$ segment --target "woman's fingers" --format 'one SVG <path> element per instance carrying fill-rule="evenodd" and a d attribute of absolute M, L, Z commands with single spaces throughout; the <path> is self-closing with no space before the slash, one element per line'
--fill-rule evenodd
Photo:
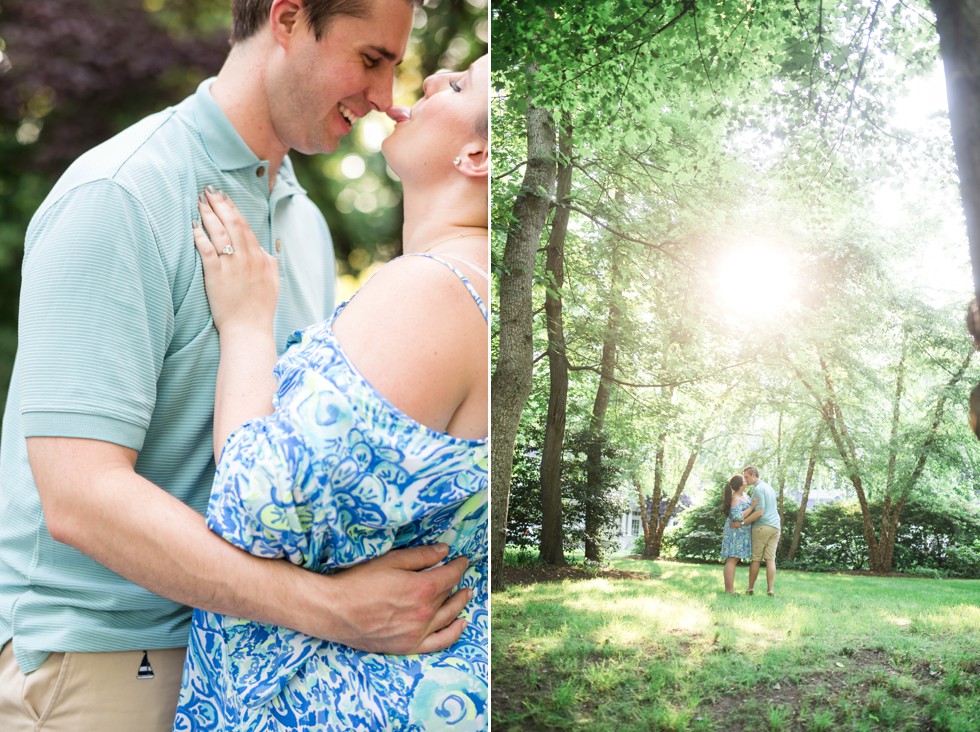
<path fill-rule="evenodd" d="M 198 198 L 198 208 L 203 226 L 215 252 L 219 254 L 228 246 L 234 245 L 226 227 L 214 209 L 210 194 L 206 192 L 203 196 Z"/>
<path fill-rule="evenodd" d="M 206 269 L 216 264 L 218 253 L 200 221 L 196 219 L 192 223 L 193 236 L 195 246 L 199 253 Z"/>
<path fill-rule="evenodd" d="M 229 243 L 238 250 L 244 249 L 258 251 L 260 247 L 256 238 L 239 210 L 232 200 L 222 191 L 217 191 L 212 186 L 204 191 L 204 197 L 211 209 Z M 223 248 L 216 246 L 220 253 Z"/>

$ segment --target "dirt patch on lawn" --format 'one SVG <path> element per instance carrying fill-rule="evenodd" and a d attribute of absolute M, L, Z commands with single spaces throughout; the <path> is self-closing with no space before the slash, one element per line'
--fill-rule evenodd
<path fill-rule="evenodd" d="M 566 580 L 585 580 L 597 578 L 620 580 L 638 580 L 649 579 L 650 575 L 645 573 L 599 568 L 589 568 L 578 565 L 557 566 L 547 565 L 537 565 L 525 567 L 505 567 L 503 571 L 505 585 L 526 585 L 550 582 L 560 582 Z"/>

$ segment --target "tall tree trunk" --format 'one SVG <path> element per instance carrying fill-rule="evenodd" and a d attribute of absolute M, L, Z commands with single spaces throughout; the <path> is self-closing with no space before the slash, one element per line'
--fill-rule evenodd
<path fill-rule="evenodd" d="M 612 261 L 610 286 L 608 290 L 609 304 L 600 368 L 600 376 L 589 427 L 591 438 L 588 443 L 586 456 L 587 466 L 587 477 L 585 523 L 585 559 L 591 561 L 601 561 L 601 548 L 599 540 L 601 531 L 601 518 L 595 506 L 601 492 L 602 448 L 603 442 L 602 438 L 612 387 L 615 370 L 620 311 L 616 301 L 619 283 L 618 246 L 613 244 L 611 253 Z"/>
<path fill-rule="evenodd" d="M 667 526 L 674 513 L 698 458 L 704 439 L 704 432 L 702 431 L 692 448 L 684 468 L 676 484 L 675 489 L 662 514 L 659 508 L 660 500 L 656 501 L 653 507 L 653 516 L 656 520 L 652 534 L 652 541 L 649 546 L 645 546 L 645 553 L 655 558 L 661 555 L 664 534 Z"/>
<path fill-rule="evenodd" d="M 778 416 L 777 435 L 777 451 L 776 482 L 778 487 L 777 504 L 777 511 L 781 528 L 784 524 L 784 504 L 785 484 L 786 480 L 785 473 L 785 464 L 783 460 L 782 437 L 783 413 L 781 408 Z"/>
<path fill-rule="evenodd" d="M 533 360 L 532 321 L 532 283 L 535 258 L 539 240 L 545 224 L 555 183 L 555 130 L 549 111 L 538 107 L 529 100 L 527 110 L 528 161 L 522 187 L 513 207 L 513 222 L 506 240 L 499 285 L 499 342 L 498 357 L 491 384 L 491 584 L 493 592 L 504 590 L 503 565 L 508 510 L 515 441 L 522 411 L 530 393 Z"/>
<path fill-rule="evenodd" d="M 813 444 L 808 461 L 800 505 L 797 515 L 791 544 L 786 558 L 791 561 L 795 558 L 799 547 L 804 523 L 808 500 L 817 461 L 817 451 L 823 435 L 823 430 L 820 430 Z"/>
<path fill-rule="evenodd" d="M 665 468 L 667 431 L 661 431 L 657 438 L 657 448 L 655 453 L 654 470 L 654 486 L 650 502 L 641 501 L 641 511 L 644 516 L 645 527 L 649 528 L 644 535 L 644 549 L 643 556 L 652 559 L 659 556 L 659 544 L 657 537 L 660 524 L 660 506 L 663 494 L 663 478 Z"/>
<path fill-rule="evenodd" d="M 891 560 L 900 509 L 896 513 L 892 504 L 892 494 L 895 489 L 901 415 L 901 404 L 905 394 L 905 377 L 908 348 L 908 331 L 903 329 L 900 349 L 900 357 L 897 370 L 889 444 L 889 456 L 887 465 L 885 489 L 879 533 L 879 560 L 883 571 L 890 571 L 892 566 Z M 899 502 L 904 505 L 904 497 Z"/>
<path fill-rule="evenodd" d="M 547 353 L 549 365 L 550 393 L 540 474 L 542 519 L 539 549 L 540 560 L 549 564 L 564 565 L 562 495 L 562 462 L 569 378 L 563 322 L 562 290 L 564 279 L 564 247 L 570 213 L 566 201 L 571 192 L 572 172 L 571 125 L 567 112 L 563 117 L 558 139 L 559 160 L 556 192 L 557 204 L 547 248 L 546 271 L 550 279 L 545 299 L 548 339 Z"/>
<path fill-rule="evenodd" d="M 980 295 L 980 8 L 977 3 L 960 0 L 932 0 L 932 5 L 937 17 L 937 28 L 945 71 L 951 131 L 959 175 L 961 194 L 971 255 L 975 291 Z"/>
<path fill-rule="evenodd" d="M 972 348 L 961 364 L 941 390 L 933 412 L 933 421 L 918 451 L 915 466 L 909 476 L 900 484 L 896 478 L 897 497 L 887 492 L 883 498 L 883 513 L 880 536 L 876 535 L 866 493 L 861 475 L 857 453 L 846 424 L 826 362 L 820 357 L 820 365 L 828 395 L 823 410 L 824 420 L 844 465 L 861 507 L 863 526 L 871 571 L 879 573 L 891 572 L 893 565 L 894 547 L 900 515 L 909 496 L 920 478 L 937 435 L 945 409 L 946 402 L 953 389 L 963 377 L 973 355 Z M 814 398 L 820 399 L 816 391 L 806 379 L 800 375 L 804 385 Z M 896 394 L 904 393 L 901 383 L 904 366 L 899 369 L 899 384 L 896 388 Z"/>

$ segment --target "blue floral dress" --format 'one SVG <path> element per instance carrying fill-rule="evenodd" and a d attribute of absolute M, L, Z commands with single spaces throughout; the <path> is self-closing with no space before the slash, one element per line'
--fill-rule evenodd
<path fill-rule="evenodd" d="M 347 358 L 332 333 L 332 322 L 346 305 L 340 305 L 330 320 L 290 336 L 290 346 L 275 367 L 278 385 L 273 415 L 247 423 L 229 438 L 218 469 L 207 514 L 208 527 L 233 544 L 260 557 L 281 558 L 323 574 L 379 556 L 391 549 L 441 541 L 450 545 L 449 559 L 465 554 L 470 562 L 462 583 L 476 593 L 462 615 L 469 621 L 460 640 L 447 650 L 433 654 L 398 656 L 366 653 L 277 626 L 195 610 L 174 730 L 279 730 L 406 730 L 484 730 L 488 727 L 487 440 L 464 440 L 431 430 L 409 418 L 373 389 Z M 469 281 L 447 261 L 424 254 L 446 266 L 460 278 L 487 319 L 487 309 Z"/>
<path fill-rule="evenodd" d="M 743 560 L 751 560 L 751 526 L 746 526 L 736 529 L 730 528 L 729 521 L 743 521 L 745 510 L 751 505 L 751 499 L 745 495 L 742 500 L 732 506 L 724 526 L 721 553 L 722 560 L 731 557 L 737 557 Z"/>

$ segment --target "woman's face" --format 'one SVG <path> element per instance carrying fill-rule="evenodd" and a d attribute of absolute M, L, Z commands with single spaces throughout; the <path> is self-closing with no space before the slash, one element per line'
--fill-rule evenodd
<path fill-rule="evenodd" d="M 482 145 L 485 151 L 486 141 L 477 130 L 477 121 L 488 114 L 489 73 L 487 55 L 476 60 L 466 71 L 433 74 L 423 82 L 424 96 L 409 110 L 390 109 L 389 114 L 396 122 L 395 131 L 384 141 L 383 150 L 389 165 L 403 180 L 420 176 L 438 176 L 450 174 L 455 166 L 453 158 L 466 156 L 467 145 Z"/>

